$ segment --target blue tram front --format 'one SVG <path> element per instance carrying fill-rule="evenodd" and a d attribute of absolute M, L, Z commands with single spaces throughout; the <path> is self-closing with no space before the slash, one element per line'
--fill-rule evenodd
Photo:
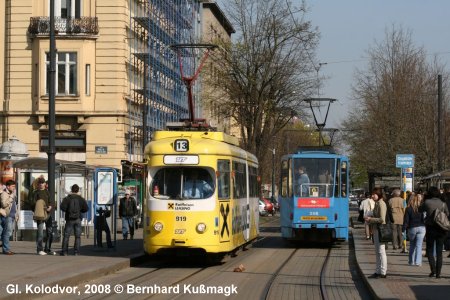
<path fill-rule="evenodd" d="M 281 164 L 281 175 L 280 208 L 282 237 L 292 240 L 298 240 L 316 242 L 331 242 L 338 239 L 348 240 L 349 201 L 348 196 L 349 162 L 347 157 L 336 154 L 332 150 L 306 149 L 300 149 L 297 153 L 283 156 Z"/>

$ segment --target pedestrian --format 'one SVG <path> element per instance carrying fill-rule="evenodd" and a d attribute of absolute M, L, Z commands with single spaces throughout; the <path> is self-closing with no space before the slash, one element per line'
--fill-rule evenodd
<path fill-rule="evenodd" d="M 111 239 L 111 234 L 107 220 L 107 218 L 109 218 L 111 214 L 110 210 L 105 207 L 101 206 L 99 206 L 96 211 L 96 215 L 97 245 L 99 247 L 103 247 L 102 242 L 102 234 L 105 230 L 107 246 L 109 248 L 113 248 L 113 247 Z"/>
<path fill-rule="evenodd" d="M 14 200 L 13 200 L 10 212 L 8 219 L 8 226 L 9 237 L 10 239 L 13 234 L 14 229 L 15 230 L 17 222 L 18 222 L 19 218 L 19 214 L 17 210 L 17 196 L 15 192 L 13 194 L 14 196 Z"/>
<path fill-rule="evenodd" d="M 62 248 L 60 255 L 64 256 L 68 255 L 68 247 L 70 236 L 73 231 L 75 236 L 74 251 L 74 255 L 79 255 L 80 251 L 81 241 L 81 235 L 82 227 L 81 229 L 82 213 L 88 212 L 88 205 L 86 200 L 78 194 L 79 192 L 79 186 L 75 183 L 71 188 L 71 194 L 70 194 L 64 198 L 61 204 L 61 210 L 65 212 L 65 219 L 66 223 L 65 225 L 63 241 Z"/>
<path fill-rule="evenodd" d="M 407 232 L 410 243 L 409 251 L 408 264 L 414 266 L 422 266 L 422 246 L 423 242 L 426 232 L 423 213 L 419 212 L 419 209 L 422 203 L 422 195 L 420 194 L 412 193 L 409 198 L 408 205 L 405 212 L 403 226 L 403 230 Z"/>
<path fill-rule="evenodd" d="M 365 219 L 371 226 L 374 241 L 376 257 L 376 271 L 368 278 L 387 278 L 387 259 L 385 247 L 385 244 L 380 242 L 380 239 L 378 225 L 381 224 L 386 224 L 386 220 L 387 208 L 386 204 L 383 199 L 383 193 L 381 188 L 375 188 L 372 192 L 372 199 L 374 200 L 375 204 L 372 217 L 366 217 Z"/>
<path fill-rule="evenodd" d="M 125 193 L 125 197 L 120 199 L 119 208 L 119 216 L 122 220 L 122 231 L 123 239 L 126 240 L 128 239 L 128 233 L 130 233 L 130 239 L 134 239 L 134 218 L 137 214 L 137 207 L 136 200 L 130 196 L 130 191 L 126 189 Z"/>
<path fill-rule="evenodd" d="M 443 245 L 447 235 L 447 232 L 436 225 L 430 217 L 436 208 L 442 208 L 448 218 L 449 212 L 447 204 L 440 199 L 440 192 L 438 188 L 432 185 L 427 192 L 425 201 L 422 204 L 419 209 L 420 212 L 426 212 L 426 217 L 425 221 L 426 229 L 426 250 L 431 272 L 428 277 L 441 278 L 442 260 Z M 436 252 L 436 261 L 433 252 L 434 248 Z"/>
<path fill-rule="evenodd" d="M 362 201 L 359 209 L 363 212 L 363 216 L 365 229 L 366 237 L 367 240 L 371 239 L 372 234 L 370 228 L 370 224 L 364 219 L 367 217 L 372 217 L 373 215 L 373 211 L 375 204 L 374 200 L 372 198 L 370 193 L 366 191 L 365 195 L 365 199 Z"/>
<path fill-rule="evenodd" d="M 37 233 L 36 237 L 37 255 L 57 255 L 52 249 L 53 235 L 53 216 L 55 205 L 54 199 L 50 200 L 50 195 L 46 187 L 44 176 L 37 179 L 37 188 L 33 194 L 32 209 L 34 212 L 33 218 L 37 224 Z M 46 230 L 46 237 L 45 244 L 43 247 L 44 235 L 44 225 Z M 42 203 L 38 203 L 39 199 L 44 201 Z"/>
<path fill-rule="evenodd" d="M 395 189 L 391 192 L 393 197 L 389 200 L 389 205 L 392 211 L 393 223 L 393 248 L 394 250 L 398 249 L 402 249 L 403 239 L 402 229 L 403 225 L 404 215 L 405 210 L 404 205 L 404 199 L 400 197 L 401 193 L 400 189 Z"/>
<path fill-rule="evenodd" d="M 450 186 L 446 186 L 444 189 L 444 193 L 442 195 L 442 199 L 446 204 L 449 209 L 450 207 Z M 445 242 L 444 243 L 444 249 L 446 250 L 450 250 L 450 231 L 448 231 Z M 450 255 L 449 253 L 447 257 L 450 257 Z"/>
<path fill-rule="evenodd" d="M 12 226 L 10 220 L 11 210 L 13 210 L 15 206 L 15 193 L 16 185 L 13 180 L 8 180 L 5 185 L 6 185 L 6 189 L 0 194 L 1 201 L 0 221 L 1 233 L 2 249 L 2 253 L 6 255 L 15 255 L 10 249 L 9 241 L 12 228 L 10 227 Z"/>

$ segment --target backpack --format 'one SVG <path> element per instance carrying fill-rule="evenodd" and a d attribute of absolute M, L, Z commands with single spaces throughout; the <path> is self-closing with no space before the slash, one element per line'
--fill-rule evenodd
<path fill-rule="evenodd" d="M 450 223 L 447 216 L 444 211 L 444 203 L 442 207 L 443 208 L 436 208 L 430 215 L 427 219 L 427 224 L 436 227 L 445 231 L 449 231 L 450 229 Z"/>
<path fill-rule="evenodd" d="M 81 218 L 81 213 L 80 202 L 78 198 L 70 197 L 69 201 L 69 205 L 68 216 L 70 220 L 76 220 Z"/>

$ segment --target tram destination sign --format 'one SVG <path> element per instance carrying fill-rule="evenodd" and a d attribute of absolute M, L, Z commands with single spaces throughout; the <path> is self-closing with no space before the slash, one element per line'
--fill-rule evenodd
<path fill-rule="evenodd" d="M 164 164 L 169 165 L 198 165 L 199 163 L 199 157 L 196 155 L 165 155 L 163 159 Z"/>
<path fill-rule="evenodd" d="M 396 157 L 396 167 L 399 168 L 413 168 L 414 166 L 414 158 L 415 158 L 413 154 L 397 154 Z"/>

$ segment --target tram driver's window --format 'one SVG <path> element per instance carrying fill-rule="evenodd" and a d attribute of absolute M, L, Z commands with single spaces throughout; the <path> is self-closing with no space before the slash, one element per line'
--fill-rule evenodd
<path fill-rule="evenodd" d="M 152 196 L 158 199 L 180 199 L 180 195 L 181 181 L 180 182 L 181 174 L 181 170 L 176 168 L 165 168 L 159 170 L 155 175 L 152 182 L 150 192 Z"/>
<path fill-rule="evenodd" d="M 203 199 L 208 198 L 212 196 L 214 191 L 214 187 L 212 178 L 210 174 L 206 169 L 200 168 L 184 168 L 183 171 L 183 199 Z"/>

